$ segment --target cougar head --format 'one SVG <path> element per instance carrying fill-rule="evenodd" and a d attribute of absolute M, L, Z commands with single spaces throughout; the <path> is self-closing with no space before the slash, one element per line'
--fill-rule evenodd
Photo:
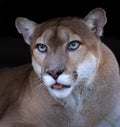
<path fill-rule="evenodd" d="M 44 22 L 40 24 L 34 22 L 26 18 L 20 17 L 17 18 L 15 22 L 16 27 L 18 31 L 18 32 L 22 34 L 26 43 L 30 45 L 31 51 L 32 63 L 34 70 L 38 76 L 40 78 L 43 80 L 44 84 L 48 89 L 52 96 L 56 97 L 57 98 L 64 98 L 68 96 L 73 90 L 76 86 L 81 86 L 79 85 L 84 84 L 87 88 L 92 82 L 96 74 L 97 69 L 99 62 L 99 52 L 100 36 L 102 36 L 103 30 L 103 28 L 106 22 L 106 15 L 104 10 L 100 8 L 96 8 L 88 13 L 88 14 L 85 18 L 81 19 L 77 17 L 65 17 L 53 19 Z"/>

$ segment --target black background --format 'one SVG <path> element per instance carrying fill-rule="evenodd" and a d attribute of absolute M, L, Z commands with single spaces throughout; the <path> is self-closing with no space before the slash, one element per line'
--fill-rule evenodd
<path fill-rule="evenodd" d="M 24 41 L 22 37 L 17 31 L 15 27 L 15 19 L 18 17 L 25 17 L 37 22 L 38 23 L 40 23 L 46 20 L 57 17 L 72 16 L 77 16 L 83 18 L 88 14 L 88 12 L 95 8 L 100 7 L 104 9 L 105 9 L 107 17 L 107 23 L 104 28 L 104 31 L 102 39 L 111 49 L 114 53 L 117 58 L 119 63 L 120 63 L 120 38 L 119 34 L 120 28 L 120 9 L 119 2 L 115 1 L 99 1 L 94 1 L 88 0 L 90 1 L 83 0 L 75 1 L 77 0 L 61 1 L 62 0 L 53 1 L 49 0 L 49 1 L 45 0 L 43 1 L 37 0 L 39 1 L 33 0 L 28 0 L 30 1 L 24 0 L 17 0 L 13 2 L 14 1 L 6 0 L 0 0 L 0 67 L 6 67 L 15 66 L 30 62 L 31 58 L 30 57 L 29 47 Z"/>

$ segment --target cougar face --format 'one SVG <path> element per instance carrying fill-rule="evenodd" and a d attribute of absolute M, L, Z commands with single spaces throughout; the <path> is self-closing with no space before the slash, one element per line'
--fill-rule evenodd
<path fill-rule="evenodd" d="M 57 98 L 62 98 L 66 97 L 71 93 L 74 88 L 83 84 L 88 87 L 90 83 L 91 83 L 97 70 L 97 68 L 99 61 L 99 37 L 101 36 L 102 32 L 102 28 L 106 22 L 105 16 L 105 12 L 101 9 L 97 9 L 92 12 L 91 12 L 82 20 L 78 18 L 67 17 L 50 20 L 40 24 L 37 24 L 34 22 L 25 18 L 19 17 L 16 21 L 16 27 L 20 33 L 22 33 L 24 38 L 26 42 L 27 43 L 31 46 L 32 62 L 33 67 L 38 76 L 39 77 L 43 80 L 44 84 L 52 95 Z"/>

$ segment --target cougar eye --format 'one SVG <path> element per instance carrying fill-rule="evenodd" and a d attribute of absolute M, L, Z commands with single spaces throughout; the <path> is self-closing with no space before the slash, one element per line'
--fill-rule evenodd
<path fill-rule="evenodd" d="M 44 53 L 47 52 L 47 46 L 43 44 L 37 44 L 36 47 L 39 51 Z"/>
<path fill-rule="evenodd" d="M 72 51 L 77 49 L 80 45 L 80 42 L 75 40 L 76 41 L 71 41 L 68 45 L 68 49 Z"/>

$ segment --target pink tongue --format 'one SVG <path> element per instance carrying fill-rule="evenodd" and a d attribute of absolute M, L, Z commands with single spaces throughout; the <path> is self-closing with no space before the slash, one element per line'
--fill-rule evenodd
<path fill-rule="evenodd" d="M 52 88 L 56 89 L 60 89 L 64 86 L 61 84 L 56 83 L 52 85 Z"/>

